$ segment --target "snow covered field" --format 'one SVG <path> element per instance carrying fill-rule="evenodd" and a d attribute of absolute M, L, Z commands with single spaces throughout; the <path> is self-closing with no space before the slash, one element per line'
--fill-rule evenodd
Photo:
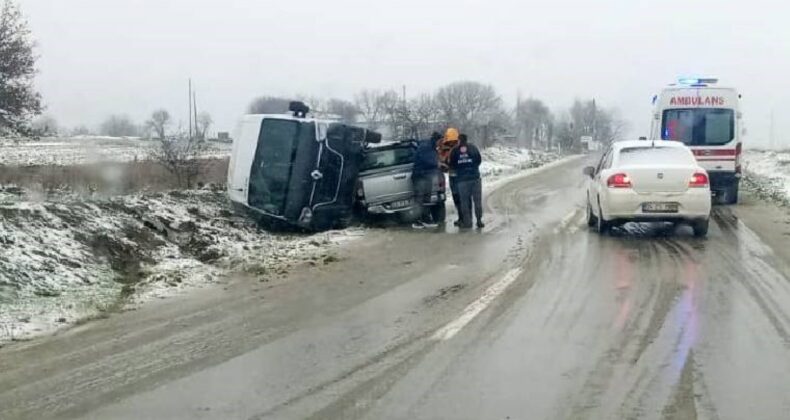
<path fill-rule="evenodd" d="M 790 150 L 780 151 L 748 150 L 744 155 L 745 170 L 747 174 L 747 180 L 752 182 L 754 187 L 762 194 L 781 202 L 790 204 Z"/>
<path fill-rule="evenodd" d="M 232 213 L 224 191 L 208 189 L 125 195 L 108 198 L 92 198 L 66 193 L 44 200 L 36 193 L 14 186 L 0 186 L 0 305 L 0 343 L 13 339 L 25 339 L 79 322 L 125 306 L 215 283 L 237 272 L 262 278 L 285 275 L 291 266 L 301 263 L 322 263 L 340 243 L 364 235 L 364 228 L 357 228 L 311 235 L 277 235 L 260 230 L 250 219 Z M 481 171 L 487 183 L 505 178 L 558 159 L 557 155 L 504 147 L 492 147 L 482 151 L 484 161 Z"/>
<path fill-rule="evenodd" d="M 156 145 L 155 141 L 144 140 L 136 138 L 100 137 L 94 136 L 80 136 L 67 138 L 44 138 L 38 141 L 29 141 L 17 142 L 6 139 L 0 139 L 0 165 L 13 166 L 58 165 L 75 165 L 102 162 L 125 162 L 148 159 Z M 229 157 L 231 148 L 231 144 L 211 142 L 205 157 Z"/>

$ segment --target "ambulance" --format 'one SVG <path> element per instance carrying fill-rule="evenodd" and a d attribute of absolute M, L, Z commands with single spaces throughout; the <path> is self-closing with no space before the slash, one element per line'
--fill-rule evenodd
<path fill-rule="evenodd" d="M 701 166 L 709 173 L 712 193 L 720 203 L 735 204 L 738 200 L 739 181 L 741 177 L 742 127 L 740 104 L 741 95 L 734 88 L 718 86 L 718 80 L 713 78 L 685 78 L 666 87 L 652 99 L 655 107 L 651 124 L 650 140 L 673 140 L 682 142 L 690 148 Z"/>

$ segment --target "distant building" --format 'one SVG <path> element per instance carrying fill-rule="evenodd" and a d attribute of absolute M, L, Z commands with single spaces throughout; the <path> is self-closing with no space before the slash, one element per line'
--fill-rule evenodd
<path fill-rule="evenodd" d="M 225 142 L 229 143 L 232 142 L 229 132 L 218 132 L 217 135 L 217 140 L 221 142 Z"/>

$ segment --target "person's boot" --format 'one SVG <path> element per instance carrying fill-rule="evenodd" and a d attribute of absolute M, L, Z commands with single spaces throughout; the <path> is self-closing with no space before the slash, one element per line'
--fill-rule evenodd
<path fill-rule="evenodd" d="M 483 219 L 478 219 L 477 222 L 477 228 L 480 229 L 484 228 L 485 226 L 485 225 L 482 220 Z"/>

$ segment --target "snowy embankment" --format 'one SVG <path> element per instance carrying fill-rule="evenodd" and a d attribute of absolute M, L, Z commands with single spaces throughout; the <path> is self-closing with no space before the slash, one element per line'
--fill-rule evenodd
<path fill-rule="evenodd" d="M 250 219 L 231 214 L 224 192 L 207 190 L 124 196 L 101 200 L 67 197 L 57 201 L 31 202 L 19 188 L 0 189 L 0 311 L 0 342 L 12 339 L 23 339 L 96 316 L 113 309 L 118 309 L 130 301 L 140 301 L 181 292 L 189 288 L 218 282 L 233 272 L 244 272 L 263 280 L 284 275 L 292 265 L 302 262 L 321 263 L 339 240 L 360 234 L 354 230 L 310 235 L 275 235 L 260 230 Z"/>
<path fill-rule="evenodd" d="M 746 181 L 748 185 L 761 195 L 765 197 L 784 204 L 790 205 L 790 151 L 780 151 L 748 150 L 744 155 L 744 166 L 746 173 Z"/>
<path fill-rule="evenodd" d="M 481 153 L 483 162 L 480 169 L 482 177 L 487 181 L 494 180 L 516 174 L 530 168 L 535 168 L 556 160 L 560 157 L 556 153 L 537 151 L 519 148 L 500 146 L 494 146 L 482 150 Z"/>
<path fill-rule="evenodd" d="M 101 162 L 129 162 L 149 159 L 158 146 L 156 141 L 146 140 L 140 138 L 85 136 L 62 138 L 44 138 L 37 140 L 16 141 L 8 139 L 0 139 L 0 165 L 11 166 L 37 166 L 56 165 L 61 166 L 80 165 Z M 205 158 L 224 158 L 230 155 L 231 144 L 210 142 L 205 153 Z"/>
<path fill-rule="evenodd" d="M 43 200 L 36 193 L 14 186 L 0 186 L 0 335 L 0 343 L 13 339 L 24 339 L 54 330 L 153 298 L 187 291 L 191 288 L 220 282 L 237 272 L 265 280 L 285 275 L 291 266 L 302 263 L 319 264 L 332 260 L 329 256 L 341 241 L 365 235 L 361 228 L 310 235 L 276 235 L 261 230 L 249 218 L 232 213 L 224 190 L 175 191 L 168 193 L 124 195 L 111 198 L 88 197 L 64 192 Z M 504 147 L 492 147 L 482 151 L 484 161 L 481 171 L 487 184 L 493 181 L 503 182 L 508 178 L 557 159 L 557 155 Z"/>

